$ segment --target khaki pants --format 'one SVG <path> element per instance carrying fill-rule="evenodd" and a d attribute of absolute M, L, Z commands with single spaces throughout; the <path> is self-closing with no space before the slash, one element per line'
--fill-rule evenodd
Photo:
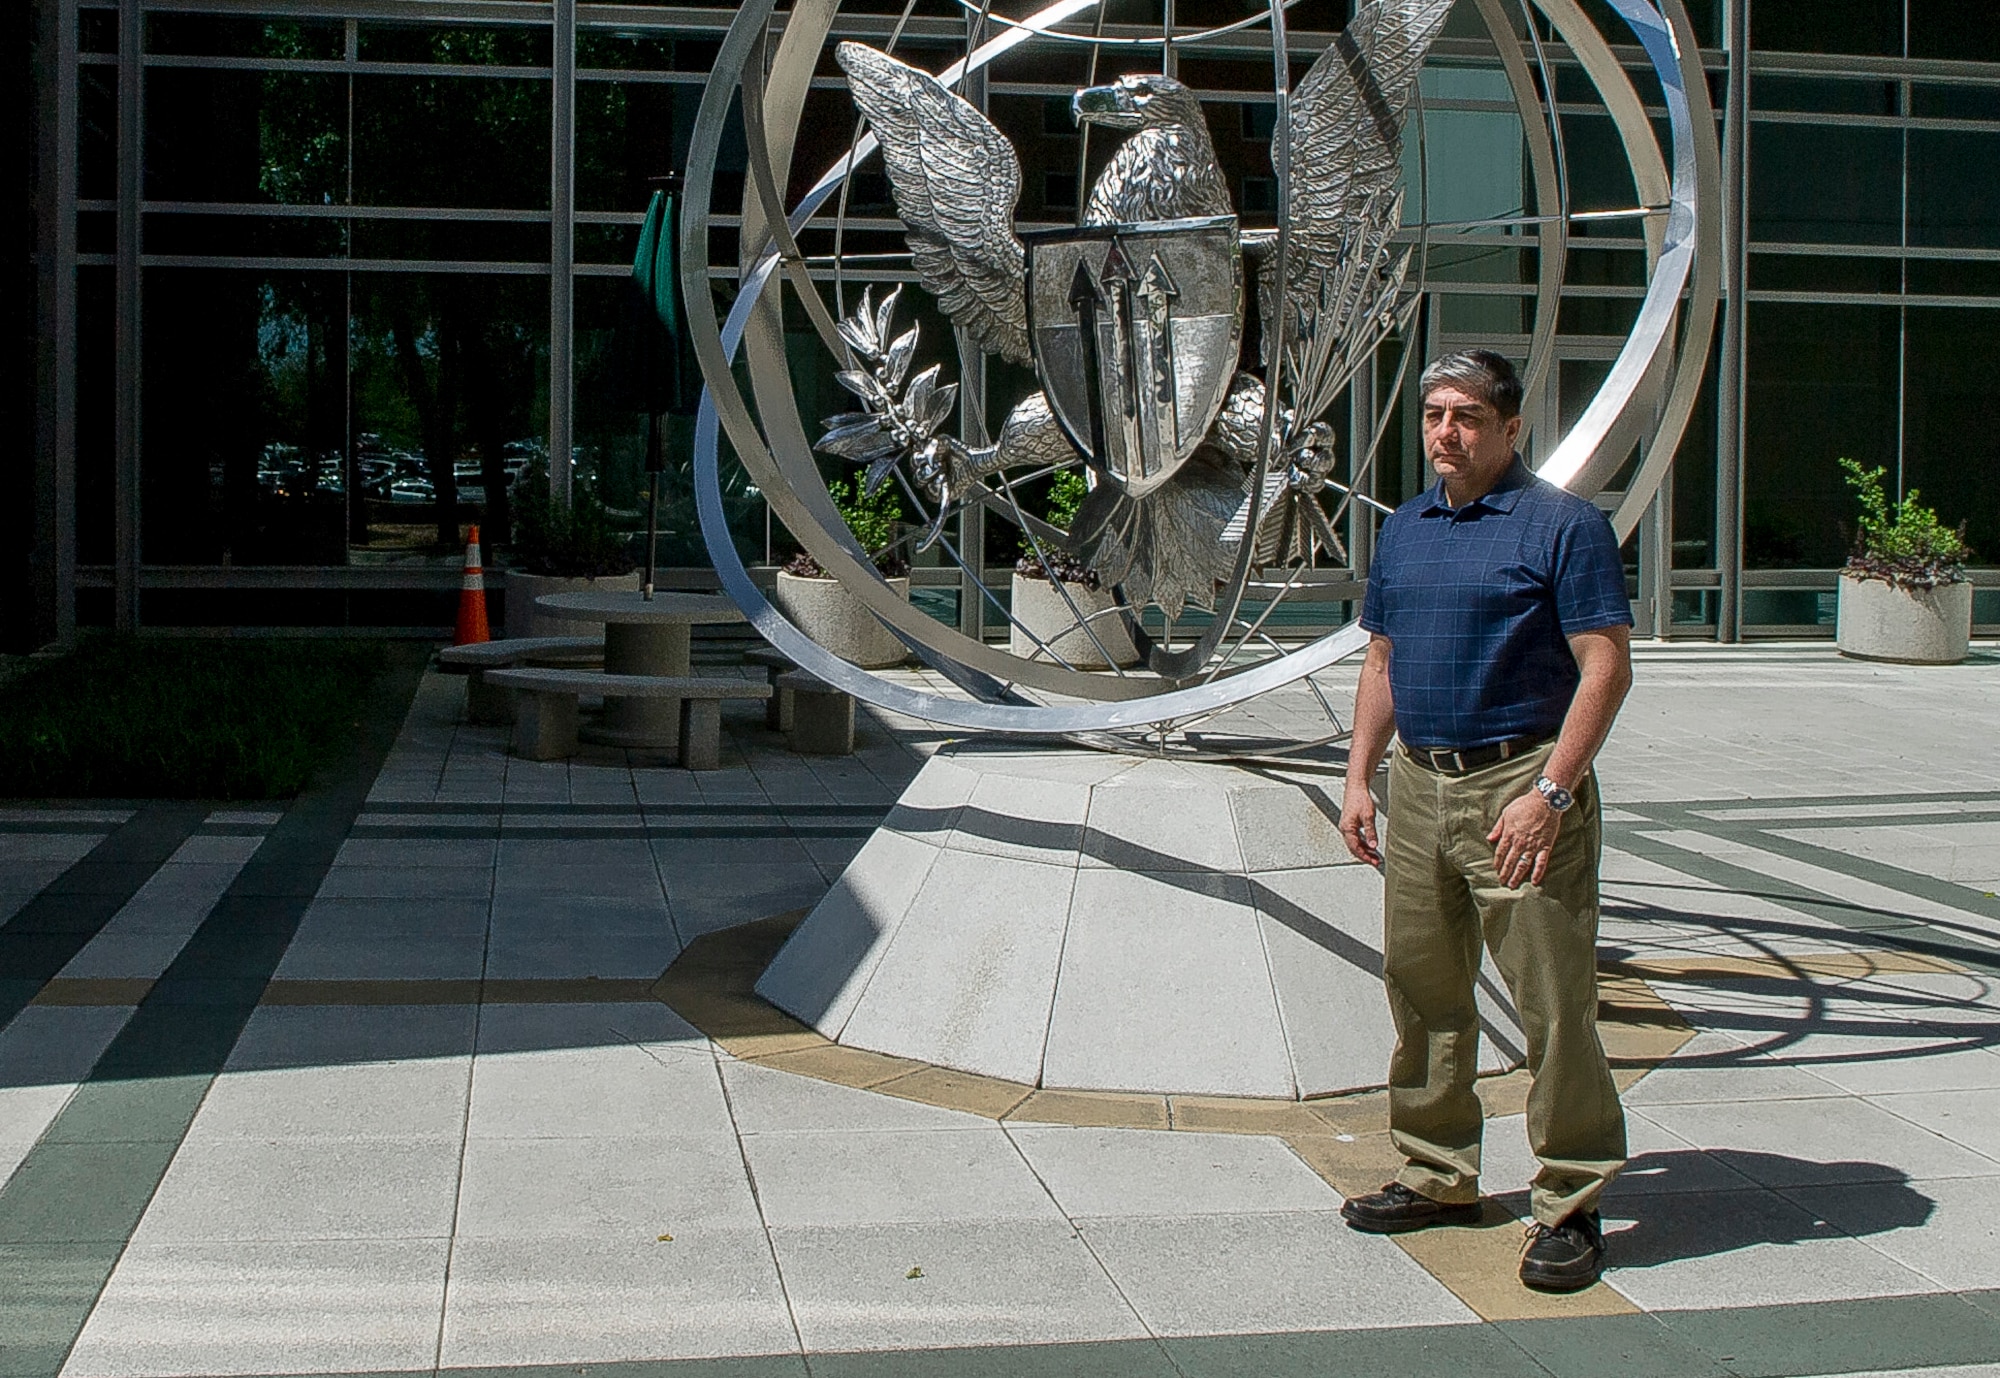
<path fill-rule="evenodd" d="M 1601 826 L 1595 778 L 1583 781 L 1560 830 L 1543 883 L 1510 890 L 1501 883 L 1487 836 L 1505 805 L 1532 787 L 1553 749 L 1550 745 L 1460 777 L 1428 771 L 1397 750 L 1391 764 L 1385 846 L 1385 982 L 1399 1040 L 1390 1065 L 1390 1121 L 1393 1143 L 1408 1161 L 1399 1176 L 1403 1185 L 1441 1202 L 1477 1200 L 1483 1113 L 1474 1089 L 1480 1031 L 1473 986 L 1480 969 L 1482 935 L 1520 1012 L 1532 1085 L 1526 1106 L 1530 1144 L 1542 1164 L 1531 1189 L 1533 1215 L 1550 1226 L 1577 1210 L 1590 1210 L 1627 1155 L 1623 1115 L 1597 1029 L 1596 943 Z"/>

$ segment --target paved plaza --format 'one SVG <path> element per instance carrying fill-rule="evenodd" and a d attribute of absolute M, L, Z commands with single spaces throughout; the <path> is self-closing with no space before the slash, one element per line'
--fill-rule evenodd
<path fill-rule="evenodd" d="M 1344 1192 L 1379 1186 L 1392 1166 L 1379 1094 L 1310 1102 L 1048 1092 L 825 1045 L 746 993 L 778 941 L 836 880 L 946 734 L 868 712 L 854 757 L 793 755 L 752 706 L 728 716 L 723 770 L 694 774 L 600 747 L 565 765 L 511 760 L 499 730 L 462 724 L 463 683 L 409 664 L 386 680 L 353 758 L 289 807 L 11 802 L 0 814 L 0 1375 L 573 1374 L 716 1378 L 1008 1375 L 1559 1375 L 1563 1378 L 1856 1374 L 2000 1375 L 2000 651 L 1945 670 L 1858 664 L 1821 647 L 1644 647 L 1632 696 L 1599 766 L 1607 802 L 1602 968 L 1607 1035 L 1629 1111 L 1632 1163 L 1605 1203 L 1612 1265 L 1602 1285 L 1568 1299 L 1524 1292 L 1513 1278 L 1530 1173 L 1518 1074 L 1486 1080 L 1488 1213 L 1480 1226 L 1391 1239 L 1351 1233 L 1335 1215 Z M 1303 697 L 1258 705 L 1258 723 L 1307 712 Z"/>

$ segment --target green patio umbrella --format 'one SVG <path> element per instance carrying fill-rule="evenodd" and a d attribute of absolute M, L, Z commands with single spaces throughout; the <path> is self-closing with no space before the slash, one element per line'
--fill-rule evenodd
<path fill-rule="evenodd" d="M 679 175 L 670 175 L 652 196 L 640 234 L 620 335 L 625 401 L 648 416 L 647 470 L 649 487 L 644 595 L 651 599 L 655 573 L 659 477 L 664 468 L 661 416 L 680 409 L 682 399 L 681 318 L 675 257 L 677 245 L 676 195 Z"/>

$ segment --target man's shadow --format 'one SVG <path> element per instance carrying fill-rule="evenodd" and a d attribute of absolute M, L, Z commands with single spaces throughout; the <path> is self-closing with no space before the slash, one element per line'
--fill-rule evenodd
<path fill-rule="evenodd" d="M 1822 1162 L 1754 1151 L 1722 1149 L 1709 1151 L 1677 1150 L 1642 1154 L 1632 1159 L 1603 1206 L 1612 1268 L 1642 1268 L 1725 1254 L 1760 1244 L 1792 1244 L 1882 1233 L 1925 1225 L 1935 1211 L 1935 1202 L 1912 1187 L 1906 1173 L 1886 1164 L 1858 1161 Z M 1823 1214 L 1763 1184 L 1782 1183 L 1785 1190 L 1841 1187 L 1839 1206 Z M 1502 1197 L 1505 1204 L 1526 1215 L 1526 1192 Z"/>

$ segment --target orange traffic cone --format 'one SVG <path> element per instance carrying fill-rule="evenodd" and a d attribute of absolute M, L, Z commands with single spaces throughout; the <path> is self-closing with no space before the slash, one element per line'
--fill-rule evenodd
<path fill-rule="evenodd" d="M 487 642 L 490 638 L 479 538 L 479 526 L 472 525 L 466 554 L 461 596 L 457 616 L 454 645 L 463 645 Z"/>

